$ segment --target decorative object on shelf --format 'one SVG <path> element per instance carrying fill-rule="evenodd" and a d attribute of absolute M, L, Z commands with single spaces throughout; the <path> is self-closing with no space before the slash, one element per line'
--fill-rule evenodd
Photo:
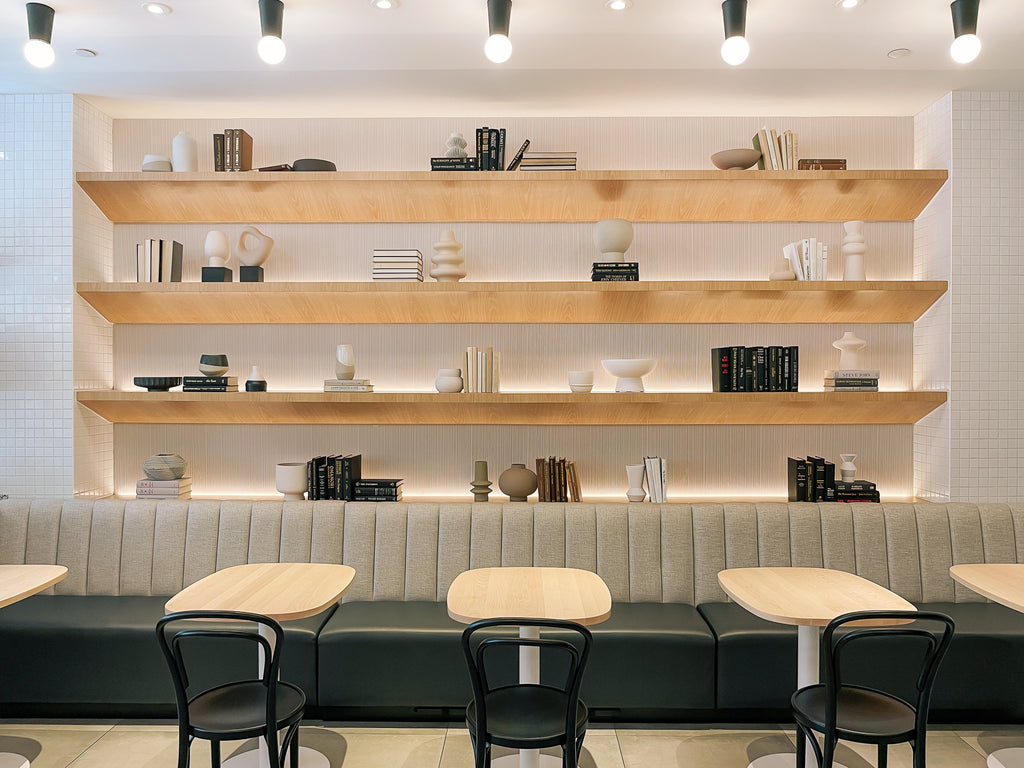
<path fill-rule="evenodd" d="M 594 376 L 593 370 L 568 371 L 568 382 L 571 391 L 575 393 L 587 393 L 591 392 L 593 388 Z"/>
<path fill-rule="evenodd" d="M 474 498 L 474 502 L 488 502 L 490 493 L 492 492 L 491 483 L 488 478 L 488 469 L 487 462 L 483 460 L 476 460 L 474 463 L 474 479 L 471 484 L 471 488 Z"/>
<path fill-rule="evenodd" d="M 200 358 L 199 370 L 204 376 L 211 377 L 220 377 L 228 371 L 229 365 L 227 355 L 221 354 L 202 354 Z"/>
<path fill-rule="evenodd" d="M 624 262 L 625 254 L 633 240 L 633 226 L 631 222 L 624 219 L 616 218 L 598 221 L 595 225 L 593 236 L 594 243 L 602 255 L 601 262 Z"/>
<path fill-rule="evenodd" d="M 177 480 L 184 476 L 187 465 L 186 461 L 179 455 L 167 453 L 158 453 L 147 458 L 143 465 L 143 471 L 147 478 L 154 480 Z"/>
<path fill-rule="evenodd" d="M 761 157 L 761 152 L 756 149 L 744 148 L 724 150 L 711 155 L 711 161 L 716 168 L 723 170 L 745 170 L 754 166 Z"/>
<path fill-rule="evenodd" d="M 522 463 L 512 463 L 511 467 L 502 472 L 498 480 L 499 489 L 508 496 L 511 502 L 526 502 L 528 496 L 538 489 L 537 476 Z"/>
<path fill-rule="evenodd" d="M 250 392 L 263 392 L 267 391 L 267 383 L 257 365 L 253 365 L 248 378 L 245 384 L 245 391 Z"/>
<path fill-rule="evenodd" d="M 843 224 L 846 233 L 843 240 L 841 251 L 844 256 L 844 281 L 862 281 L 866 280 L 864 266 L 864 254 L 867 250 L 863 231 L 864 221 L 848 221 Z"/>
<path fill-rule="evenodd" d="M 431 259 L 433 266 L 430 271 L 430 276 L 440 282 L 452 282 L 460 280 L 466 276 L 466 265 L 464 256 L 460 253 L 464 245 L 455 240 L 454 231 L 448 230 L 443 233 L 440 240 L 432 245 L 435 252 Z"/>
<path fill-rule="evenodd" d="M 354 358 L 354 353 L 352 345 L 346 344 L 338 344 L 336 351 L 336 362 L 335 366 L 336 378 L 339 380 L 350 380 L 354 378 L 355 369 Z"/>
<path fill-rule="evenodd" d="M 226 232 L 213 230 L 207 233 L 204 243 L 204 254 L 207 260 L 207 266 L 202 267 L 202 282 L 232 282 L 232 271 L 225 266 L 231 257 L 231 250 Z"/>
<path fill-rule="evenodd" d="M 626 471 L 629 487 L 626 494 L 629 502 L 643 502 L 646 496 L 646 492 L 643 487 L 645 472 L 645 464 L 637 465 L 626 465 Z"/>
<path fill-rule="evenodd" d="M 198 151 L 195 139 L 184 131 L 180 131 L 172 141 L 172 170 L 176 172 L 198 172 Z"/>
<path fill-rule="evenodd" d="M 292 164 L 292 172 L 332 172 L 337 170 L 336 164 L 331 161 L 319 159 L 297 159 Z"/>
<path fill-rule="evenodd" d="M 277 491 L 283 494 L 285 501 L 301 501 L 305 499 L 305 493 L 307 489 L 307 473 L 306 462 L 287 462 L 276 464 L 275 477 Z"/>
<path fill-rule="evenodd" d="M 151 392 L 166 392 L 171 388 L 180 385 L 182 381 L 181 377 L 135 377 L 133 381 L 135 386 L 144 388 Z"/>
<path fill-rule="evenodd" d="M 857 457 L 857 454 L 840 454 L 841 463 L 839 467 L 842 482 L 853 482 L 856 478 L 857 468 L 854 463 Z"/>
<path fill-rule="evenodd" d="M 777 262 L 774 272 L 773 270 L 769 276 L 769 281 L 792 281 L 797 279 L 797 275 L 794 272 L 790 260 L 784 256 Z"/>
<path fill-rule="evenodd" d="M 466 149 L 468 143 L 461 132 L 452 132 L 449 137 L 446 143 L 445 157 L 454 158 L 465 158 L 469 155 Z"/>
<path fill-rule="evenodd" d="M 171 159 L 164 155 L 150 154 L 146 154 L 143 159 L 141 169 L 146 172 L 168 172 L 172 171 L 172 164 Z"/>
<path fill-rule="evenodd" d="M 237 246 L 237 258 L 243 264 L 240 268 L 240 282 L 264 282 L 264 273 L 261 265 L 267 260 L 274 245 L 274 240 L 260 231 L 255 226 L 246 226 L 240 233 Z M 249 245 L 250 240 L 255 240 L 255 245 Z"/>
<path fill-rule="evenodd" d="M 461 374 L 461 369 L 442 369 L 438 370 L 437 376 L 435 380 L 435 389 L 440 393 L 457 393 L 462 391 L 464 383 Z"/>
<path fill-rule="evenodd" d="M 855 336 L 853 332 L 844 332 L 843 336 L 839 339 L 833 342 L 832 346 L 840 351 L 840 359 L 838 367 L 839 370 L 850 370 L 859 368 L 858 352 L 866 347 L 867 341 Z"/>
<path fill-rule="evenodd" d="M 657 359 L 645 358 L 643 359 L 620 359 L 602 360 L 602 365 L 608 373 L 618 378 L 615 390 L 617 392 L 644 392 L 642 377 L 653 371 L 657 364 Z"/>

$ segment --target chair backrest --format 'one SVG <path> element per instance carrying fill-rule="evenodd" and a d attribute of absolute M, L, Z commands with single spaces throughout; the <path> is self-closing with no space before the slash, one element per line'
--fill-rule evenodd
<path fill-rule="evenodd" d="M 955 627 L 953 620 L 943 613 L 920 611 L 859 611 L 841 615 L 830 622 L 822 635 L 821 648 L 825 678 L 826 700 L 826 725 L 835 726 L 838 690 L 844 685 L 842 659 L 851 647 L 873 639 L 888 639 L 908 638 L 920 644 L 920 668 L 915 678 L 916 702 L 910 702 L 915 708 L 919 723 L 926 723 L 932 689 L 937 671 L 952 639 Z M 849 626 L 866 620 L 874 623 L 867 626 Z M 879 626 L 873 622 L 890 622 Z"/>
<path fill-rule="evenodd" d="M 540 686 L 564 692 L 566 699 L 565 734 L 574 735 L 581 683 L 592 643 L 592 634 L 586 627 L 570 621 L 518 618 L 496 618 L 480 620 L 469 625 L 462 634 L 462 645 L 471 676 L 478 725 L 485 727 L 487 722 L 486 703 L 487 694 L 506 685 L 490 685 L 488 678 L 488 665 L 494 666 L 494 656 L 499 656 L 506 677 L 511 654 L 494 652 L 503 649 L 538 648 L 542 659 L 557 655 L 562 657 L 565 675 L 559 686 L 550 681 L 541 681 Z M 495 634 L 490 629 L 535 627 L 541 630 L 557 630 L 561 636 L 543 636 L 536 638 Z"/>
<path fill-rule="evenodd" d="M 156 630 L 158 641 L 171 673 L 179 721 L 187 722 L 189 700 L 205 689 L 236 683 L 258 681 L 266 688 L 266 723 L 276 723 L 276 691 L 279 674 L 281 647 L 285 635 L 279 623 L 263 615 L 232 611 L 198 610 L 168 614 L 157 621 Z M 252 674 L 237 676 L 231 680 L 218 680 L 214 686 L 197 686 L 198 690 L 192 690 L 186 659 L 209 658 L 213 647 L 224 650 L 234 659 L 246 655 L 246 649 L 257 648 L 260 665 L 258 671 L 253 658 Z M 213 621 L 230 621 L 227 625 Z"/>

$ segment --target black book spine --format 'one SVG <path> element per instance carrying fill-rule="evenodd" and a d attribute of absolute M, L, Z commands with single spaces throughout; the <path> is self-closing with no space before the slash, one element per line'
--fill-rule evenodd
<path fill-rule="evenodd" d="M 402 493 L 401 488 L 356 488 L 354 494 L 355 498 L 366 497 L 379 497 L 396 496 Z"/>
<path fill-rule="evenodd" d="M 312 459 L 306 462 L 307 499 L 308 500 L 314 500 L 314 495 L 315 484 L 313 481 L 313 469 L 314 463 Z"/>
<path fill-rule="evenodd" d="M 490 129 L 485 126 L 479 130 L 481 136 L 480 155 L 480 169 L 484 171 L 490 170 Z"/>
<path fill-rule="evenodd" d="M 791 391 L 790 386 L 790 352 L 788 347 L 783 347 L 781 350 L 781 369 L 782 373 L 781 378 L 781 387 L 782 391 Z"/>
<path fill-rule="evenodd" d="M 788 498 L 790 502 L 807 501 L 807 465 L 804 459 L 790 457 L 787 459 L 788 469 Z"/>
<path fill-rule="evenodd" d="M 483 143 L 483 128 L 476 128 L 476 153 L 478 170 L 484 170 Z"/>
<path fill-rule="evenodd" d="M 799 359 L 798 346 L 788 346 L 790 362 L 789 369 L 788 391 L 798 391 L 799 373 Z"/>
<path fill-rule="evenodd" d="M 325 499 L 336 499 L 335 488 L 335 457 L 328 455 L 325 466 Z"/>
<path fill-rule="evenodd" d="M 214 171 L 225 171 L 225 152 L 224 147 L 225 141 L 225 137 L 223 133 L 213 133 L 213 139 Z"/>
<path fill-rule="evenodd" d="M 712 390 L 715 392 L 728 392 L 730 384 L 730 348 L 726 347 L 720 347 L 711 349 L 712 359 Z"/>
<path fill-rule="evenodd" d="M 826 460 L 824 463 L 824 479 L 825 501 L 834 501 L 836 497 L 835 464 Z"/>
<path fill-rule="evenodd" d="M 327 482 L 326 475 L 326 463 L 319 463 L 317 469 L 317 496 L 318 500 L 326 499 Z"/>
<path fill-rule="evenodd" d="M 502 171 L 505 167 L 506 129 L 502 127 L 499 131 L 498 144 L 498 153 L 497 164 L 494 170 Z"/>
<path fill-rule="evenodd" d="M 353 481 L 353 488 L 358 489 L 397 488 L 403 484 L 404 480 L 380 479 L 358 479 Z"/>
<path fill-rule="evenodd" d="M 523 143 L 513 158 L 509 163 L 506 170 L 510 171 L 515 170 L 519 167 L 523 156 L 530 144 L 530 140 L 526 139 Z"/>
<path fill-rule="evenodd" d="M 488 170 L 500 170 L 501 166 L 498 165 L 498 156 L 499 130 L 494 128 L 490 129 L 489 148 L 489 166 Z"/>
<path fill-rule="evenodd" d="M 825 495 L 825 473 L 824 460 L 818 457 L 808 457 L 808 460 L 812 462 L 814 474 L 813 479 L 813 502 L 819 502 L 824 501 Z"/>

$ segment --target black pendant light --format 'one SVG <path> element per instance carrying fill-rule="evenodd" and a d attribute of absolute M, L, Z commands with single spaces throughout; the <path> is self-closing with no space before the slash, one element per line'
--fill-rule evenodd
<path fill-rule="evenodd" d="M 489 29 L 489 36 L 484 47 L 485 54 L 490 61 L 497 63 L 503 63 L 510 58 L 512 51 L 511 43 L 508 37 L 512 0 L 487 0 Z"/>
<path fill-rule="evenodd" d="M 51 43 L 52 30 L 55 13 L 52 7 L 39 3 L 30 2 L 26 4 L 28 23 L 29 39 L 23 48 L 24 58 L 32 65 L 38 68 L 46 68 L 53 64 L 55 56 Z"/>
<path fill-rule="evenodd" d="M 284 6 L 282 0 L 259 0 L 259 6 L 262 36 L 257 47 L 258 56 L 267 64 L 278 64 L 285 58 L 286 48 L 282 40 L 283 12 Z"/>
<path fill-rule="evenodd" d="M 721 56 L 726 63 L 735 66 L 743 63 L 749 55 L 750 49 L 745 37 L 745 29 L 747 0 L 723 0 L 722 9 L 725 35 L 725 39 L 721 48 Z"/>
<path fill-rule="evenodd" d="M 954 0 L 951 5 L 951 10 L 954 33 L 954 40 L 950 48 L 950 55 L 957 63 L 971 63 L 981 52 L 981 43 L 976 33 L 980 0 Z"/>

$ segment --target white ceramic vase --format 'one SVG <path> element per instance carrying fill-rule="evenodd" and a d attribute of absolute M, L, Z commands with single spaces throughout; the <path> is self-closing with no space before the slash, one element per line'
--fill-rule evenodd
<path fill-rule="evenodd" d="M 866 251 L 865 239 L 863 233 L 864 221 L 850 221 L 844 223 L 845 235 L 841 249 L 844 256 L 844 281 L 862 281 L 866 280 L 864 268 L 864 255 Z"/>
<path fill-rule="evenodd" d="M 249 392 L 260 391 L 267 391 L 267 383 L 262 373 L 257 365 L 252 365 L 247 381 L 245 383 L 245 390 Z"/>
<path fill-rule="evenodd" d="M 433 265 L 430 272 L 431 277 L 440 282 L 451 282 L 458 281 L 466 276 L 466 264 L 461 252 L 463 245 L 456 240 L 453 231 L 445 231 L 438 242 L 434 243 L 433 247 L 435 252 L 431 259 Z"/>
<path fill-rule="evenodd" d="M 246 266 L 260 266 L 267 260 L 275 241 L 252 226 L 247 226 L 241 232 L 238 240 L 236 252 L 238 260 Z M 255 245 L 250 245 L 251 241 L 255 241 Z"/>
<path fill-rule="evenodd" d="M 866 341 L 856 336 L 851 332 L 845 332 L 841 338 L 833 342 L 831 345 L 840 351 L 840 360 L 838 365 L 838 369 L 843 370 L 858 369 L 859 367 L 858 353 L 868 345 Z"/>
<path fill-rule="evenodd" d="M 853 482 L 856 478 L 857 468 L 854 463 L 857 456 L 856 454 L 840 454 L 841 463 L 839 467 L 840 473 L 840 479 L 844 482 Z"/>
<path fill-rule="evenodd" d="M 626 465 L 626 471 L 629 487 L 626 494 L 629 502 L 641 502 L 646 498 L 646 493 L 643 486 L 645 467 L 642 463 L 638 465 Z"/>
<path fill-rule="evenodd" d="M 224 231 L 214 230 L 207 233 L 204 245 L 204 254 L 207 260 L 208 266 L 215 267 L 225 267 L 231 256 L 231 250 L 227 235 Z"/>
<path fill-rule="evenodd" d="M 338 344 L 336 352 L 336 363 L 335 368 L 336 374 L 336 378 L 340 380 L 350 380 L 354 378 L 355 369 L 354 358 L 354 353 L 352 345 L 346 344 Z"/>
<path fill-rule="evenodd" d="M 601 253 L 601 262 L 624 262 L 625 254 L 633 240 L 633 226 L 630 221 L 623 219 L 607 219 L 596 222 L 593 237 L 595 245 Z"/>
<path fill-rule="evenodd" d="M 275 477 L 277 491 L 283 494 L 285 501 L 299 501 L 304 500 L 307 487 L 306 462 L 301 462 L 277 463 Z"/>
<path fill-rule="evenodd" d="M 170 480 L 179 479 L 184 476 L 187 465 L 185 460 L 177 454 L 161 454 L 151 455 L 143 464 L 143 471 L 147 478 L 154 480 Z"/>
<path fill-rule="evenodd" d="M 187 132 L 181 131 L 174 138 L 172 142 L 172 169 L 176 172 L 198 172 L 198 157 L 196 141 Z"/>
<path fill-rule="evenodd" d="M 440 393 L 457 393 L 462 391 L 463 387 L 463 380 L 461 376 L 461 369 L 439 369 L 435 382 L 435 389 Z"/>

